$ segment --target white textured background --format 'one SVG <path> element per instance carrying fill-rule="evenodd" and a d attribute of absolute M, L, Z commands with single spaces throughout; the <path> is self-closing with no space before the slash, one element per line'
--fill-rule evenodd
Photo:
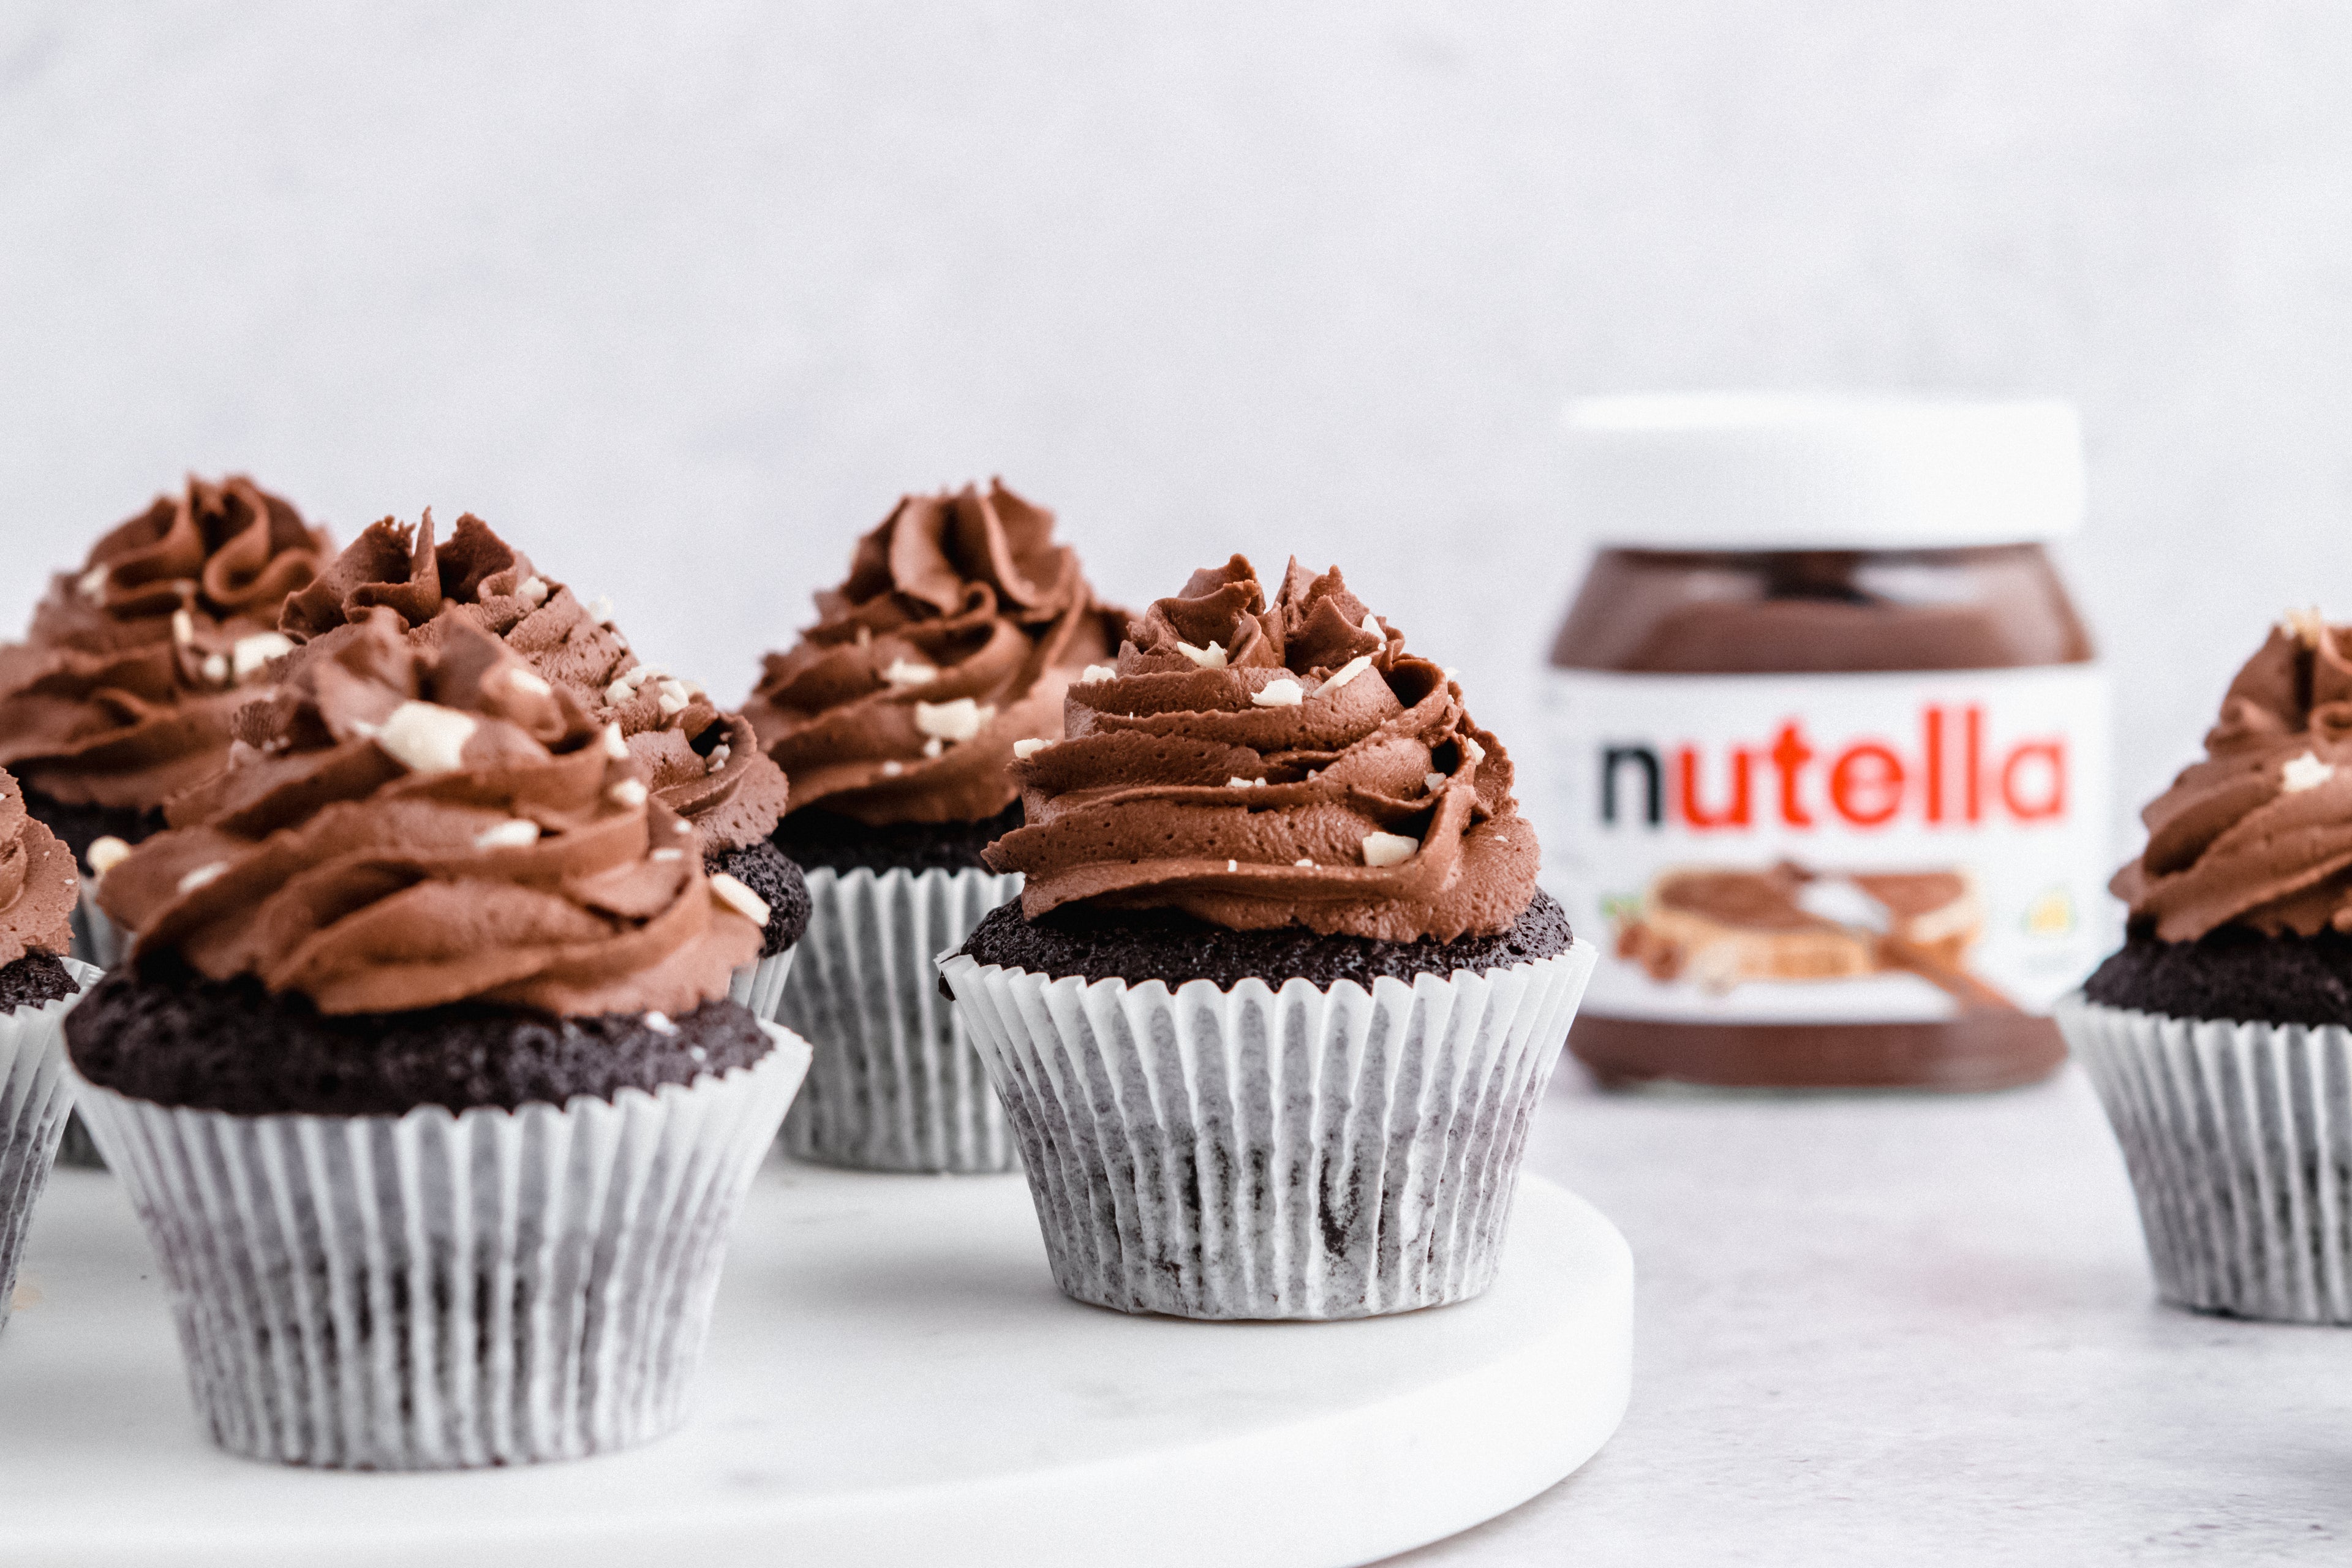
<path fill-rule="evenodd" d="M 346 533 L 379 514 L 477 510 L 584 593 L 612 592 L 639 647 L 738 691 L 899 491 L 997 470 L 1061 512 L 1107 593 L 1140 603 L 1232 549 L 1335 562 L 1425 650 L 1463 668 L 1483 719 L 1511 734 L 1530 712 L 1538 652 L 1583 552 L 1558 485 L 1558 406 L 1582 390 L 1753 384 L 2059 392 L 2081 400 L 2093 438 L 2094 521 L 2067 563 L 2121 675 L 2124 805 L 2144 798 L 2193 745 L 2234 662 L 2290 600 L 2352 613 L 2345 411 L 2352 399 L 2352 11 L 2323 3 L 1588 0 L 1574 4 L 542 5 L 188 5 L 154 8 L 10 0 L 0 32 L 0 627 L 18 625 L 41 577 L 184 470 L 247 469 Z"/>

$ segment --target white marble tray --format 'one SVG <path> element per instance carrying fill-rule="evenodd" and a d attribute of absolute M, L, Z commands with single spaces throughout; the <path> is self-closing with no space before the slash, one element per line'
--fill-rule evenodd
<path fill-rule="evenodd" d="M 1481 1301 L 1402 1318 L 1335 1325 L 1207 1324 L 1127 1317 L 1068 1302 L 1053 1289 L 1021 1177 L 853 1176 L 777 1162 L 762 1173 L 735 1243 L 694 1418 L 679 1435 L 634 1453 L 570 1465 L 430 1476 L 302 1473 L 223 1457 L 200 1440 L 186 1404 L 178 1353 L 147 1250 L 112 1180 L 96 1172 L 59 1171 L 37 1216 L 15 1320 L 0 1338 L 0 1555 L 15 1568 L 34 1564 L 430 1563 L 438 1568 L 667 1563 L 1299 1565 L 1360 1563 L 1446 1535 L 1513 1507 L 1577 1468 L 1616 1428 L 1629 1392 L 1633 1279 L 1625 1242 L 1600 1214 L 1559 1187 L 1527 1181 L 1501 1283 Z"/>

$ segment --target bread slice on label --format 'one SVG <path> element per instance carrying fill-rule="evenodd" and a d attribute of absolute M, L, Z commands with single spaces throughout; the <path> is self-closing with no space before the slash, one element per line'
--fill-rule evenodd
<path fill-rule="evenodd" d="M 1830 982 L 1926 967 L 1958 970 L 1983 929 L 1983 906 L 1972 879 L 1959 868 L 1820 873 L 1786 860 L 1764 869 L 1682 866 L 1660 873 L 1644 891 L 1638 912 L 1619 932 L 1619 955 L 1639 963 L 1659 982 L 1686 981 L 1717 994 L 1748 982 Z"/>

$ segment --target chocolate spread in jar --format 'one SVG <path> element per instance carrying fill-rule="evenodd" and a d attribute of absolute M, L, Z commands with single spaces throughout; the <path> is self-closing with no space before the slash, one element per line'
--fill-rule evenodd
<path fill-rule="evenodd" d="M 2089 640 L 2039 540 L 2046 521 L 1902 516 L 1903 488 L 1874 470 L 1865 499 L 1896 516 L 1837 516 L 1819 529 L 1787 502 L 1717 525 L 1667 507 L 1647 528 L 1639 462 L 1603 472 L 1606 538 L 1552 647 L 1555 807 L 1547 878 L 1606 954 L 1570 1035 L 1570 1047 L 1605 1084 L 1665 1079 L 1722 1086 L 1990 1088 L 2030 1082 L 2055 1069 L 2064 1048 L 2046 1009 L 2097 957 L 2092 922 L 2104 861 L 2105 705 Z M 1790 548 L 1641 548 L 1628 535 L 1675 545 L 1711 534 Z M 1692 449 L 1687 425 L 1640 456 L 1654 464 Z M 1826 458 L 1831 479 L 1855 463 L 1851 446 Z M 1834 486 L 1790 487 L 1817 504 Z M 1808 531 L 1855 548 L 1816 548 Z"/>

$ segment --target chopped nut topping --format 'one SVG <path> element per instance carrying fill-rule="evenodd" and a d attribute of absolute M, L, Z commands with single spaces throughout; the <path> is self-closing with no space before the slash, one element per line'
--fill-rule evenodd
<path fill-rule="evenodd" d="M 666 847 L 651 851 L 650 859 L 657 863 L 669 863 L 680 861 L 684 858 L 684 850 L 675 847 Z"/>
<path fill-rule="evenodd" d="M 1178 650 L 1197 666 L 1205 668 L 1228 668 L 1228 654 L 1219 642 L 1213 641 L 1204 648 L 1197 647 L 1179 639 Z"/>
<path fill-rule="evenodd" d="M 1284 678 L 1270 681 L 1266 686 L 1252 694 L 1251 700 L 1254 705 L 1261 707 L 1286 707 L 1302 705 L 1305 696 L 1304 690 L 1296 680 Z"/>
<path fill-rule="evenodd" d="M 1237 859 L 1229 858 L 1226 864 L 1226 868 L 1229 873 L 1238 871 L 1238 863 Z"/>
<path fill-rule="evenodd" d="M 194 637 L 194 627 L 193 615 L 187 608 L 183 607 L 173 610 L 171 620 L 172 633 L 176 645 L 185 647 L 193 644 Z"/>
<path fill-rule="evenodd" d="M 1433 792 L 1444 786 L 1447 781 L 1447 775 L 1442 773 L 1433 772 L 1424 775 L 1424 790 Z"/>
<path fill-rule="evenodd" d="M 755 925 L 764 929 L 768 924 L 771 913 L 769 904 L 740 879 L 726 872 L 713 873 L 709 879 L 710 890 L 717 900 L 742 915 Z"/>
<path fill-rule="evenodd" d="M 478 728 L 473 715 L 428 702 L 407 700 L 398 706 L 373 736 L 376 744 L 414 773 L 431 773 L 454 771 L 460 767 L 462 748 Z"/>
<path fill-rule="evenodd" d="M 1116 670 L 1112 667 L 1096 664 L 1090 664 L 1085 667 L 1080 678 L 1081 683 L 1091 683 L 1108 680 L 1116 679 Z"/>
<path fill-rule="evenodd" d="M 1370 635 L 1385 639 L 1385 633 L 1375 615 L 1368 611 L 1360 626 L 1360 629 Z"/>
<path fill-rule="evenodd" d="M 1311 868 L 1317 868 L 1317 862 L 1310 858 L 1301 858 L 1293 862 L 1294 867 Z"/>
<path fill-rule="evenodd" d="M 1268 782 L 1263 778 L 1248 778 L 1237 775 L 1228 777 L 1225 787 L 1235 788 L 1265 787 Z"/>
<path fill-rule="evenodd" d="M 517 587 L 516 595 L 527 605 L 535 608 L 544 604 L 550 594 L 549 584 L 534 574 L 523 580 Z"/>
<path fill-rule="evenodd" d="M 524 818 L 512 818 L 486 829 L 476 836 L 474 842 L 477 848 L 482 849 L 530 847 L 538 843 L 541 831 L 539 824 L 532 820 Z"/>
<path fill-rule="evenodd" d="M 666 679 L 661 682 L 656 706 L 665 716 L 673 716 L 685 710 L 690 704 L 691 699 L 683 684 L 674 679 Z"/>
<path fill-rule="evenodd" d="M 2282 633 L 2301 641 L 2305 647 L 2315 650 L 2323 644 L 2326 635 L 2326 621 L 2317 606 L 2288 609 L 2278 625 Z"/>
<path fill-rule="evenodd" d="M 880 766 L 883 776 L 894 778 L 901 775 L 904 770 L 904 764 L 898 760 L 885 760 Z"/>
<path fill-rule="evenodd" d="M 635 778 L 625 778 L 613 784 L 606 793 L 614 803 L 631 808 L 643 805 L 648 798 L 648 788 L 643 781 Z"/>
<path fill-rule="evenodd" d="M 615 612 L 614 604 L 610 596 L 599 595 L 587 607 L 589 615 L 601 626 L 610 626 L 614 623 Z"/>
<path fill-rule="evenodd" d="M 2308 750 L 2283 764 L 2281 772 L 2281 788 L 2284 793 L 2300 793 L 2319 787 L 2334 776 L 2336 771 L 2335 766 L 2319 759 L 2314 752 Z"/>
<path fill-rule="evenodd" d="M 926 741 L 921 752 L 927 758 L 936 758 L 942 754 L 945 742 L 940 738 L 935 736 Z"/>
<path fill-rule="evenodd" d="M 908 687 L 927 684 L 938 679 L 940 672 L 934 667 L 902 658 L 896 658 L 881 674 L 885 681 L 893 687 Z"/>
<path fill-rule="evenodd" d="M 1486 755 L 1485 748 L 1472 737 L 1465 735 L 1460 739 L 1465 756 L 1474 764 L 1483 763 Z"/>
<path fill-rule="evenodd" d="M 93 602 L 102 603 L 106 595 L 110 570 L 106 564 L 90 566 L 78 580 L 78 590 L 84 598 Z"/>
<path fill-rule="evenodd" d="M 706 773 L 715 774 L 724 770 L 731 757 L 731 748 L 723 742 L 713 748 L 706 761 Z"/>
<path fill-rule="evenodd" d="M 215 684 L 226 686 L 232 683 L 232 667 L 227 656 L 215 652 L 205 656 L 202 665 L 202 672 L 205 678 Z"/>
<path fill-rule="evenodd" d="M 529 694 L 538 696 L 549 696 L 552 689 L 550 684 L 526 667 L 515 665 L 507 668 L 505 682 L 508 686 Z"/>
<path fill-rule="evenodd" d="M 121 837 L 110 835 L 100 837 L 91 843 L 86 858 L 93 875 L 101 879 L 131 852 L 131 846 Z"/>
<path fill-rule="evenodd" d="M 218 879 L 229 868 L 226 861 L 205 864 L 192 870 L 182 877 L 177 885 L 177 891 L 182 894 L 193 892 Z"/>
<path fill-rule="evenodd" d="M 1401 864 L 1412 858 L 1421 847 L 1419 841 L 1412 837 L 1382 832 L 1375 832 L 1364 837 L 1362 846 L 1364 862 L 1368 867 L 1385 868 Z"/>
<path fill-rule="evenodd" d="M 616 760 L 625 759 L 630 753 L 619 723 L 613 721 L 608 723 L 604 731 L 603 740 L 604 748 L 607 755 Z"/>
<path fill-rule="evenodd" d="M 678 1032 L 677 1025 L 663 1012 L 656 1010 L 646 1012 L 642 1018 L 646 1026 L 657 1033 L 667 1036 L 676 1036 Z"/>
<path fill-rule="evenodd" d="M 1026 738 L 1014 741 L 1012 750 L 1016 759 L 1026 761 L 1054 742 L 1043 738 Z"/>

